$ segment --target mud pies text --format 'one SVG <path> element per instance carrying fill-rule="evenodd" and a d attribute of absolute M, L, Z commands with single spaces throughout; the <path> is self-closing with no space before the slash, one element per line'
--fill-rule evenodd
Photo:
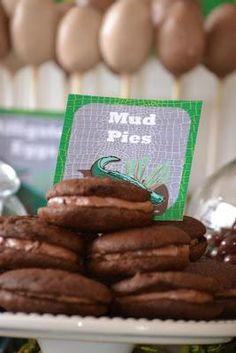
<path fill-rule="evenodd" d="M 126 113 L 110 112 L 108 119 L 108 123 L 110 124 L 124 126 L 128 125 L 135 126 L 156 126 L 156 114 L 151 114 L 145 117 L 136 116 Z M 141 144 L 150 144 L 152 141 L 152 135 L 143 135 L 143 136 L 131 134 L 127 131 L 121 131 L 117 129 L 112 130 L 108 130 L 107 142 L 112 142 L 118 141 L 122 143 Z"/>

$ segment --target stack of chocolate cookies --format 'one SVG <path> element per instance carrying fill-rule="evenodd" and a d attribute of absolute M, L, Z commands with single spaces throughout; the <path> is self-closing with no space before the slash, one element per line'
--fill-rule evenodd
<path fill-rule="evenodd" d="M 153 222 L 153 209 L 148 192 L 129 183 L 115 181 L 109 178 L 92 178 L 66 180 L 54 186 L 47 194 L 48 202 L 47 207 L 40 209 L 37 217 L 0 217 L 0 269 L 3 273 L 0 277 L 0 305 L 4 310 L 15 311 L 76 315 L 117 315 L 127 317 L 133 317 L 185 319 L 208 319 L 219 317 L 225 304 L 215 300 L 215 294 L 219 292 L 219 282 L 212 276 L 186 271 L 191 261 L 197 261 L 205 251 L 207 242 L 204 237 L 205 227 L 197 220 L 186 216 L 182 222 Z"/>

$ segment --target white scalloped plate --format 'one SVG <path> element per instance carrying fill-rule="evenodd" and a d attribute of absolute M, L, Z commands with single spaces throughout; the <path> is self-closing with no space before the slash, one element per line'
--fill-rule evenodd
<path fill-rule="evenodd" d="M 229 341 L 232 337 L 236 336 L 236 320 L 222 321 L 188 321 L 158 320 L 109 318 L 98 318 L 89 317 L 83 318 L 78 316 L 68 317 L 62 315 L 58 316 L 30 314 L 31 315 L 22 314 L 0 313 L 0 335 L 4 336 L 19 337 L 28 337 L 37 338 L 44 353 L 77 353 L 81 352 L 86 353 L 100 352 L 107 353 L 128 353 L 134 344 L 138 343 L 161 344 L 204 344 L 221 343 Z"/>

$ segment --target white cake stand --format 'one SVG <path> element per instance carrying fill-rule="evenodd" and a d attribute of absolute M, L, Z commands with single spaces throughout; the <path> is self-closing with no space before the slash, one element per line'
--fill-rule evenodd
<path fill-rule="evenodd" d="M 0 335 L 7 337 L 24 337 L 37 339 L 43 353 L 129 353 L 135 344 L 139 343 L 144 344 L 166 344 L 170 345 L 179 344 L 207 344 L 224 343 L 230 341 L 236 334 L 236 320 L 228 321 L 187 321 L 159 320 L 108 318 L 103 317 L 98 319 L 91 317 L 84 318 L 76 316 L 71 317 L 46 315 L 1 313 L 0 316 Z"/>

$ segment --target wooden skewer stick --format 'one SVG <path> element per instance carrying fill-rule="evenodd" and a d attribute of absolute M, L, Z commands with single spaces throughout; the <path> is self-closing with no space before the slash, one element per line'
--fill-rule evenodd
<path fill-rule="evenodd" d="M 78 72 L 76 72 L 71 75 L 71 87 L 70 91 L 72 91 L 69 93 L 76 94 L 81 94 L 82 88 L 82 74 Z"/>
<path fill-rule="evenodd" d="M 16 79 L 16 73 L 14 73 L 8 70 L 9 77 L 11 84 L 11 100 L 10 105 L 13 109 L 14 107 L 14 105 L 16 101 L 15 97 L 15 93 Z"/>
<path fill-rule="evenodd" d="M 1 98 L 3 99 L 3 103 L 4 107 L 8 108 L 14 106 L 14 74 L 5 67 L 0 65 L 0 69 L 2 69 L 4 74 L 2 82 L 4 83 L 4 81 L 8 82 L 8 85 L 3 85 L 4 88 L 8 86 L 11 93 L 11 95 L 7 94 L 8 93 L 8 89 L 6 92 L 5 89 L 1 93 Z"/>
<path fill-rule="evenodd" d="M 224 83 L 222 79 L 218 79 L 217 83 L 216 92 L 215 110 L 214 113 L 211 118 L 209 129 L 209 137 L 208 141 L 207 158 L 206 164 L 207 168 L 207 176 L 211 175 L 212 174 L 216 171 L 217 165 L 217 157 L 218 149 L 219 137 L 222 126 L 221 113 L 222 113 L 223 93 Z"/>
<path fill-rule="evenodd" d="M 175 77 L 173 85 L 172 98 L 174 100 L 180 100 L 182 96 L 182 88 L 181 79 L 179 77 Z"/>
<path fill-rule="evenodd" d="M 125 98 L 126 99 L 131 98 L 131 84 L 132 84 L 131 80 L 131 76 L 128 74 L 123 74 L 121 77 L 121 90 L 120 94 L 121 98 Z"/>
<path fill-rule="evenodd" d="M 31 69 L 31 84 L 32 82 L 31 89 L 31 106 L 33 109 L 37 109 L 38 101 L 38 68 L 34 66 L 32 66 Z"/>
<path fill-rule="evenodd" d="M 216 94 L 216 109 L 221 112 L 222 110 L 223 101 L 224 89 L 224 80 L 222 79 L 218 79 L 217 83 Z"/>
<path fill-rule="evenodd" d="M 64 73 L 63 84 L 64 97 L 63 102 L 63 107 L 66 107 L 67 103 L 68 94 L 70 93 L 71 79 L 71 77 L 66 73 Z"/>

